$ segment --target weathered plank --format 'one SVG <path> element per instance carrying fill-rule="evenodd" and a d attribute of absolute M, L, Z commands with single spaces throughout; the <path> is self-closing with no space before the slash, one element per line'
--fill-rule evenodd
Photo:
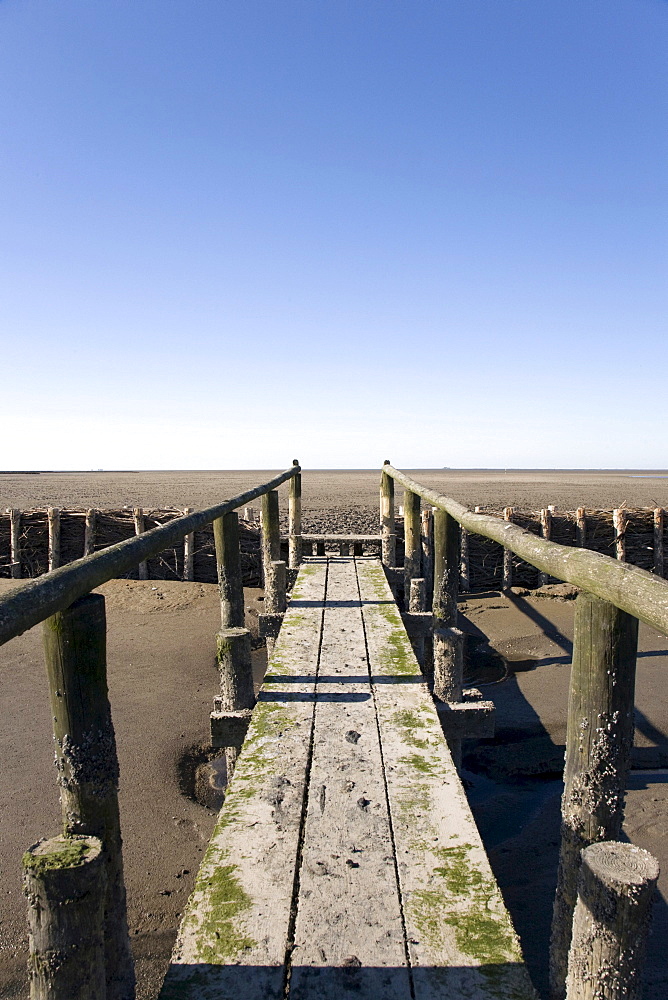
<path fill-rule="evenodd" d="M 303 844 L 290 988 L 291 1000 L 338 1000 L 342 997 L 373 998 L 381 996 L 387 1000 L 410 1000 L 410 985 L 375 711 L 370 686 L 354 559 L 330 560 L 315 713 L 313 752 Z"/>
<path fill-rule="evenodd" d="M 171 964 L 161 994 L 162 1000 L 225 998 L 236 1000 L 278 1000 L 284 996 L 285 964 L 291 926 L 291 910 L 314 711 L 314 694 L 327 574 L 326 559 L 302 565 L 285 618 L 219 820 L 203 861 L 177 937 Z"/>
<path fill-rule="evenodd" d="M 438 723 L 438 719 L 380 564 L 375 560 L 357 560 L 357 570 L 380 735 L 409 954 L 416 1000 L 471 997 L 477 1000 L 534 1000 L 535 994 L 522 960 L 519 943 L 492 873 L 460 781 Z"/>

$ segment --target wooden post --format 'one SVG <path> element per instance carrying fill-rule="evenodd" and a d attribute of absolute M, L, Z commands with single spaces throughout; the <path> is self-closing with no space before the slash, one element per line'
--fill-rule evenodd
<path fill-rule="evenodd" d="M 664 529 L 664 508 L 658 506 L 654 511 L 654 542 L 653 546 L 654 554 L 654 573 L 660 577 L 664 577 L 664 547 L 663 543 Z"/>
<path fill-rule="evenodd" d="M 213 521 L 213 528 L 221 609 L 221 624 L 223 629 L 232 628 L 245 628 L 244 598 L 239 545 L 238 514 L 232 511 Z"/>
<path fill-rule="evenodd" d="M 406 490 L 404 496 L 405 517 L 404 522 L 404 608 L 408 606 L 410 595 L 411 580 L 416 577 L 421 577 L 421 536 L 420 525 L 421 499 L 419 495 Z"/>
<path fill-rule="evenodd" d="M 265 598 L 264 607 L 265 613 L 272 614 L 281 614 L 285 612 L 286 608 L 286 565 L 284 561 L 279 560 L 275 560 L 270 563 L 268 575 L 268 585 L 265 586 Z"/>
<path fill-rule="evenodd" d="M 363 555 L 363 542 L 353 542 L 353 551 L 352 553 L 355 557 Z"/>
<path fill-rule="evenodd" d="M 410 582 L 410 590 L 408 602 L 408 611 L 421 613 L 426 611 L 427 595 L 426 582 L 424 578 L 412 578 Z M 409 636 L 413 650 L 420 667 L 424 669 L 425 665 L 425 638 L 424 634 L 416 634 Z"/>
<path fill-rule="evenodd" d="M 586 546 L 586 523 L 585 508 L 579 507 L 576 511 L 576 546 L 583 548 Z"/>
<path fill-rule="evenodd" d="M 48 522 L 48 567 L 49 571 L 56 569 L 60 566 L 61 542 L 61 527 L 60 520 L 61 512 L 59 508 L 55 508 L 49 507 L 47 512 Z"/>
<path fill-rule="evenodd" d="M 382 561 L 385 566 L 390 567 L 396 566 L 396 538 L 394 492 L 394 479 L 382 471 L 380 489 L 380 519 L 382 542 Z M 385 460 L 385 464 L 389 464 L 389 460 Z"/>
<path fill-rule="evenodd" d="M 105 912 L 105 949 L 107 976 L 107 1000 L 131 1000 L 134 996 L 134 971 L 128 936 L 118 800 L 118 764 L 114 731 L 107 691 L 105 598 L 93 593 L 77 599 L 69 608 L 45 620 L 43 628 L 44 646 L 55 741 L 55 754 L 65 835 L 79 834 L 97 836 L 102 840 L 107 880 Z"/>
<path fill-rule="evenodd" d="M 98 511 L 92 508 L 87 510 L 85 518 L 84 547 L 83 556 L 86 557 L 93 554 L 95 550 L 95 546 L 96 524 Z"/>
<path fill-rule="evenodd" d="M 62 835 L 36 843 L 23 856 L 23 888 L 28 901 L 30 1000 L 106 1000 L 104 933 L 104 911 L 106 876 L 101 841 L 95 837 L 66 837 Z"/>
<path fill-rule="evenodd" d="M 194 581 L 194 560 L 195 538 L 194 532 L 184 535 L 184 550 L 183 581 Z M 183 515 L 186 516 L 194 511 L 190 506 L 183 509 Z"/>
<path fill-rule="evenodd" d="M 135 529 L 135 534 L 138 535 L 145 531 L 145 525 L 144 514 L 142 508 L 136 508 L 133 510 Z M 148 579 L 148 569 L 146 561 L 141 561 L 138 565 L 138 577 L 140 580 L 144 580 Z"/>
<path fill-rule="evenodd" d="M 318 541 L 315 543 L 316 553 L 317 556 L 325 556 L 326 554 L 325 545 L 325 541 Z"/>
<path fill-rule="evenodd" d="M 243 520 L 254 523 L 256 520 L 256 511 L 254 507 L 248 506 L 243 509 Z"/>
<path fill-rule="evenodd" d="M 464 635 L 459 629 L 452 627 L 434 628 L 433 636 L 434 684 L 433 691 L 434 697 L 442 702 L 453 703 L 462 702 L 463 683 Z M 461 738 L 449 738 L 448 743 L 456 768 L 461 766 Z"/>
<path fill-rule="evenodd" d="M 426 606 L 427 598 L 426 582 L 424 578 L 412 578 L 410 583 L 409 606 L 408 610 L 411 612 L 423 612 L 427 610 Z"/>
<path fill-rule="evenodd" d="M 15 579 L 20 579 L 22 575 L 20 538 L 21 518 L 21 511 L 17 509 L 8 509 L 10 520 L 10 549 L 11 571 L 11 577 Z"/>
<path fill-rule="evenodd" d="M 340 556 L 346 557 L 350 555 L 350 544 L 347 542 L 339 542 L 339 552 Z"/>
<path fill-rule="evenodd" d="M 549 508 L 542 509 L 540 513 L 541 523 L 541 533 L 544 538 L 548 540 L 551 538 L 552 528 L 552 510 Z M 544 586 L 548 584 L 550 578 L 548 574 L 544 573 L 540 573 L 539 578 L 539 585 Z"/>
<path fill-rule="evenodd" d="M 613 510 L 613 522 L 615 534 L 615 548 L 616 558 L 621 561 L 626 561 L 626 550 L 625 535 L 628 515 L 626 508 L 621 507 Z"/>
<path fill-rule="evenodd" d="M 503 552 L 502 586 L 502 590 L 509 590 L 513 584 L 513 555 L 512 551 L 504 547 Z M 505 507 L 503 516 L 505 521 L 512 522 L 513 514 L 513 507 Z"/>
<path fill-rule="evenodd" d="M 289 569 L 298 569 L 302 559 L 302 522 L 301 499 L 301 472 L 289 480 L 288 514 L 289 552 Z M 292 466 L 298 466 L 299 462 L 295 459 Z"/>
<path fill-rule="evenodd" d="M 643 961 L 651 914 L 651 905 L 659 874 L 659 863 L 650 853 L 632 844 L 613 842 L 597 843 L 583 850 L 578 889 L 578 897 L 573 924 L 573 937 L 568 963 L 567 1000 L 641 1000 Z"/>
<path fill-rule="evenodd" d="M 562 804 L 561 842 L 557 887 L 553 913 L 550 953 L 550 995 L 553 1000 L 561 1000 L 564 994 L 581 850 L 594 842 L 619 839 L 623 815 L 624 791 L 629 768 L 634 728 L 634 697 L 638 620 L 609 603 L 583 591 L 576 598 L 575 629 L 568 712 L 567 741 Z"/>
<path fill-rule="evenodd" d="M 430 610 L 426 602 L 431 600 L 433 596 L 433 562 L 434 542 L 433 511 L 431 507 L 425 507 L 421 515 L 421 535 L 422 557 L 422 574 L 424 578 L 426 591 L 425 606 L 422 610 Z"/>
<path fill-rule="evenodd" d="M 265 601 L 264 605 L 266 613 L 279 613 L 285 610 L 285 565 L 280 559 L 279 498 L 278 492 L 274 490 L 263 495 L 261 499 L 262 545 L 262 556 L 263 560 Z M 281 578 L 281 570 L 277 569 L 279 562 L 283 568 Z"/>
<path fill-rule="evenodd" d="M 465 528 L 460 528 L 460 545 L 461 549 L 460 562 L 460 578 L 461 590 L 464 592 L 470 592 L 470 570 L 469 547 L 469 533 Z"/>
<path fill-rule="evenodd" d="M 457 598 L 459 585 L 460 535 L 458 522 L 443 510 L 437 508 L 434 513 L 434 575 L 433 612 L 438 625 L 446 627 L 457 626 Z"/>

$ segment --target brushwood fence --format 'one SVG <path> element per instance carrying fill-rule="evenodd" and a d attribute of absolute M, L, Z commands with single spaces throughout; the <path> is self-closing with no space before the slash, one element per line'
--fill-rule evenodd
<path fill-rule="evenodd" d="M 163 525 L 188 512 L 188 508 L 86 510 L 45 508 L 20 511 L 7 509 L 0 514 L 0 577 L 34 578 L 56 566 L 66 564 L 136 535 L 139 517 L 144 531 Z M 551 507 L 536 511 L 479 505 L 474 511 L 507 520 L 531 533 L 565 546 L 575 546 L 617 558 L 664 578 L 664 552 L 668 544 L 668 524 L 663 508 L 584 509 L 560 512 Z M 468 535 L 462 553 L 462 589 L 477 592 L 512 585 L 535 590 L 547 581 L 541 571 L 514 554 L 509 554 L 510 577 L 504 575 L 504 548 L 495 541 L 476 534 Z M 213 530 L 210 525 L 194 533 L 190 548 L 184 539 L 147 561 L 145 578 L 217 583 Z M 260 586 L 262 578 L 259 524 L 241 519 L 239 525 L 242 576 L 245 587 Z M 403 516 L 396 517 L 397 559 L 403 556 Z M 288 560 L 288 542 L 284 537 L 280 557 Z M 59 525 L 59 547 L 55 553 L 54 523 Z M 140 578 L 139 566 L 125 574 L 125 578 Z"/>

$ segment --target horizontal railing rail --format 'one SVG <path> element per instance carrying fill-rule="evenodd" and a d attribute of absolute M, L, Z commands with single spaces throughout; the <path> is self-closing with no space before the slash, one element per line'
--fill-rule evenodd
<path fill-rule="evenodd" d="M 54 614 L 70 606 L 75 600 L 111 579 L 127 573 L 140 563 L 173 545 L 187 535 L 251 501 L 268 493 L 300 473 L 300 465 L 294 466 L 269 481 L 215 506 L 175 519 L 167 524 L 111 546 L 97 553 L 75 561 L 16 588 L 0 597 L 0 645 L 6 642 Z"/>
<path fill-rule="evenodd" d="M 389 464 L 385 464 L 382 471 L 412 493 L 416 494 L 433 506 L 445 511 L 469 532 L 479 534 L 497 542 L 543 572 L 580 588 L 611 603 L 661 632 L 668 634 L 668 582 L 644 570 L 596 552 L 562 545 L 537 536 L 511 523 L 492 516 L 474 513 L 456 501 L 422 485 Z"/>

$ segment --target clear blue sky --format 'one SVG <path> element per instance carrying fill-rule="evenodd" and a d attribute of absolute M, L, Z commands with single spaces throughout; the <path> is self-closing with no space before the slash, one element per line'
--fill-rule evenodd
<path fill-rule="evenodd" d="M 665 467 L 667 417 L 668 3 L 657 0 L 55 0 L 0 0 L 0 291 L 2 468 L 278 468 L 296 457 L 310 467 L 370 467 L 389 457 L 399 466 Z"/>

